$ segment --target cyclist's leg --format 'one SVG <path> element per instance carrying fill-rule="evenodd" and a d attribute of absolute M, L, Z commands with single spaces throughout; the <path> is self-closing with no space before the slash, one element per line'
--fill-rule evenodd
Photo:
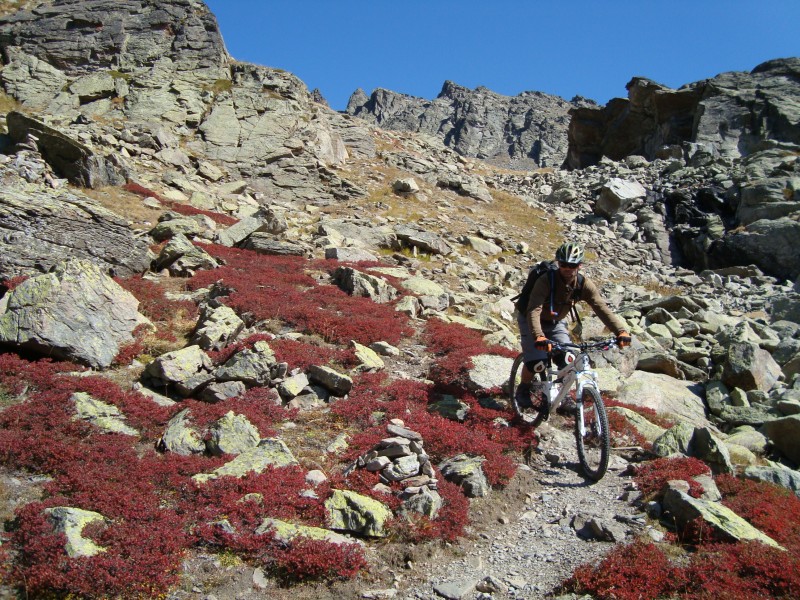
<path fill-rule="evenodd" d="M 560 343 L 570 343 L 571 341 L 568 330 L 564 321 L 560 321 L 552 325 L 551 331 L 547 332 L 548 338 Z M 561 414 L 574 414 L 576 407 L 574 402 L 568 394 L 562 401 L 557 411 Z M 554 351 L 552 357 L 557 369 L 561 369 L 566 366 L 565 351 Z M 555 381 L 560 382 L 560 380 Z"/>
<path fill-rule="evenodd" d="M 543 361 L 546 360 L 547 354 L 535 348 L 535 339 L 531 332 L 525 315 L 517 313 L 517 321 L 520 332 L 522 351 L 524 359 L 524 364 L 521 370 L 521 381 L 516 392 L 516 401 L 521 408 L 529 408 L 532 406 L 530 398 L 531 388 L 531 384 L 535 372 L 541 371 L 544 365 Z"/>
<path fill-rule="evenodd" d="M 561 343 L 570 343 L 571 341 L 568 330 L 564 321 L 560 321 L 553 324 L 549 331 L 545 331 L 545 334 L 552 340 Z M 554 351 L 553 356 L 553 360 L 557 367 L 560 369 L 566 366 L 565 355 L 565 351 Z"/>

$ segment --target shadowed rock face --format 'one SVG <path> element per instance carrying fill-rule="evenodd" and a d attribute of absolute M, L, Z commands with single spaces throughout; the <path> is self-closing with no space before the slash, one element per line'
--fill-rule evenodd
<path fill-rule="evenodd" d="M 569 121 L 569 111 L 579 106 L 597 106 L 592 102 L 578 97 L 569 102 L 559 97 L 537 92 L 525 92 L 513 97 L 500 95 L 482 87 L 471 90 L 447 80 L 438 97 L 432 101 L 397 93 L 383 89 L 377 89 L 368 97 L 360 88 L 351 96 L 346 112 L 387 129 L 425 133 L 439 138 L 447 145 L 463 156 L 476 157 L 500 164 L 532 167 L 541 166 L 557 166 L 563 163 L 566 152 L 566 131 Z"/>
<path fill-rule="evenodd" d="M 604 156 L 617 161 L 634 154 L 653 160 L 662 147 L 690 142 L 709 146 L 722 156 L 735 157 L 746 156 L 762 148 L 765 140 L 795 144 L 800 143 L 800 109 L 794 100 L 800 93 L 800 57 L 767 61 L 749 72 L 730 72 L 674 90 L 644 78 L 636 77 L 627 84 L 628 99 L 615 98 L 602 108 L 585 107 L 573 109 L 569 130 L 569 151 L 565 165 L 569 168 L 581 168 L 595 164 Z"/>
<path fill-rule="evenodd" d="M 0 22 L 0 47 L 18 47 L 23 52 L 44 61 L 71 76 L 120 67 L 151 67 L 159 61 L 168 60 L 178 65 L 191 66 L 201 72 L 226 67 L 229 59 L 215 18 L 202 1 L 194 0 L 171 0 L 167 3 L 148 0 L 129 0 L 122 3 L 114 0 L 57 0 L 48 5 L 42 4 L 29 11 L 18 12 Z"/>

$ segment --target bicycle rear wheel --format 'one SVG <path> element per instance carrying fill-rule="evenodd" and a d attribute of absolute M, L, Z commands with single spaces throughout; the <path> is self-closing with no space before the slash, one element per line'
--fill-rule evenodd
<path fill-rule="evenodd" d="M 534 374 L 533 389 L 530 399 L 532 405 L 526 408 L 520 407 L 516 397 L 516 393 L 520 382 L 522 368 L 524 364 L 524 358 L 523 354 L 519 354 L 513 362 L 508 385 L 509 393 L 509 401 L 515 413 L 522 418 L 525 422 L 530 424 L 534 427 L 538 426 L 548 415 L 549 409 L 541 391 L 540 386 L 535 385 L 541 381 L 538 373 Z"/>
<path fill-rule="evenodd" d="M 586 477 L 594 481 L 599 481 L 607 471 L 610 452 L 610 438 L 607 414 L 602 400 L 598 391 L 591 387 L 585 387 L 582 393 L 575 417 L 575 435 L 579 462 Z"/>

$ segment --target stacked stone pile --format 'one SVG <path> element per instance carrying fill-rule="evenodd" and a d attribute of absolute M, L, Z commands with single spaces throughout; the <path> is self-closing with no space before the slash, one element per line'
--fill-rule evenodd
<path fill-rule="evenodd" d="M 391 436 L 380 441 L 375 447 L 358 458 L 346 472 L 359 468 L 380 473 L 380 482 L 375 489 L 388 494 L 393 493 L 392 485 L 396 484 L 403 487 L 397 494 L 403 501 L 401 512 L 414 511 L 434 519 L 442 505 L 442 500 L 437 491 L 438 483 L 435 472 L 428 456 L 423 447 L 423 440 L 420 434 L 407 428 L 401 419 L 392 419 L 387 425 L 386 431 Z"/>

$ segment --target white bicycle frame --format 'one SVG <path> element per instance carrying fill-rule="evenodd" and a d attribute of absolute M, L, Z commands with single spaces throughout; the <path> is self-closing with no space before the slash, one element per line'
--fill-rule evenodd
<path fill-rule="evenodd" d="M 543 392 L 550 401 L 550 412 L 555 411 L 573 386 L 575 386 L 576 402 L 578 408 L 580 427 L 583 428 L 583 406 L 581 401 L 583 390 L 587 387 L 593 388 L 599 393 L 599 388 L 597 382 L 597 373 L 591 367 L 588 354 L 584 352 L 580 352 L 563 368 L 558 371 L 548 370 L 546 380 L 540 384 Z M 552 400 L 552 394 L 555 387 L 557 396 Z M 553 382 L 553 378 L 562 379 L 560 383 Z M 581 434 L 585 433 L 582 429 Z"/>

